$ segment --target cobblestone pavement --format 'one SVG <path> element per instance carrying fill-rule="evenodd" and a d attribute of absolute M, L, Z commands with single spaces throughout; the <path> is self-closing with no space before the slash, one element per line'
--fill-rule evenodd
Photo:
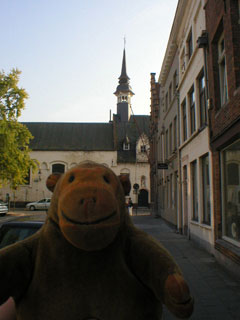
<path fill-rule="evenodd" d="M 213 256 L 200 248 L 186 238 L 185 236 L 178 234 L 161 219 L 145 214 L 132 217 L 135 225 L 159 240 L 172 255 L 175 259 L 182 270 L 185 278 L 189 285 L 191 293 L 195 300 L 195 307 L 194 312 L 190 319 L 195 320 L 210 320 L 214 319 L 221 320 L 225 320 L 240 319 L 240 280 L 230 274 L 218 264 Z M 163 320 L 173 320 L 177 318 L 170 314 L 167 309 L 164 309 Z"/>

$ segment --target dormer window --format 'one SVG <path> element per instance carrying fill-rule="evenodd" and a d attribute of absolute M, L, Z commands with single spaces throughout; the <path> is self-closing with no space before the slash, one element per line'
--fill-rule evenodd
<path fill-rule="evenodd" d="M 130 150 L 130 139 L 128 137 L 127 135 L 123 141 L 123 150 L 127 151 Z"/>
<path fill-rule="evenodd" d="M 130 150 L 130 143 L 126 142 L 124 142 L 123 145 L 123 150 L 127 151 Z"/>

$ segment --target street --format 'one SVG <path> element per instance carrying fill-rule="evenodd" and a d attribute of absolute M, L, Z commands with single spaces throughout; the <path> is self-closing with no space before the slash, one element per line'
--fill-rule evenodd
<path fill-rule="evenodd" d="M 160 241 L 175 259 L 182 270 L 185 278 L 189 285 L 191 293 L 194 298 L 195 302 L 194 312 L 190 319 L 195 320 L 209 320 L 213 319 L 224 320 L 240 319 L 240 280 L 233 277 L 218 264 L 213 256 L 196 246 L 193 242 L 188 240 L 185 236 L 178 234 L 161 219 L 156 219 L 152 216 L 133 216 L 134 224 Z M 176 318 L 165 309 L 164 311 L 163 320 L 172 320 Z"/>

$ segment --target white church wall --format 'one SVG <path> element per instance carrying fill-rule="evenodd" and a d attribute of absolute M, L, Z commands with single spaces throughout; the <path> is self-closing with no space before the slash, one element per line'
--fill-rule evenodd
<path fill-rule="evenodd" d="M 146 190 L 148 193 L 148 203 L 150 198 L 150 167 L 149 163 L 119 163 L 117 167 L 116 168 L 112 168 L 114 172 L 118 175 L 122 173 L 128 173 L 127 170 L 129 170 L 129 175 L 132 187 L 131 189 L 130 196 L 132 199 L 133 203 L 137 203 L 138 202 L 136 193 L 134 193 L 133 187 L 134 183 L 139 185 L 139 190 L 142 189 Z"/>
<path fill-rule="evenodd" d="M 6 195 L 8 192 L 11 201 L 22 202 L 27 202 L 36 201 L 45 198 L 51 198 L 51 192 L 46 188 L 45 183 L 47 178 L 52 172 L 52 165 L 58 163 L 65 165 L 65 171 L 66 171 L 77 164 L 83 161 L 88 160 L 94 161 L 98 163 L 103 164 L 110 168 L 118 175 L 122 173 L 129 173 L 130 179 L 132 186 L 130 196 L 135 204 L 137 201 L 137 196 L 134 192 L 133 187 L 135 183 L 139 184 L 140 189 L 145 189 L 150 196 L 150 167 L 147 162 L 133 163 L 117 163 L 117 151 L 93 151 L 89 152 L 77 151 L 72 152 L 70 151 L 31 151 L 31 158 L 38 160 L 39 168 L 34 174 L 31 174 L 29 185 L 20 186 L 15 192 L 8 187 L 0 188 L 0 199 L 6 200 Z"/>
<path fill-rule="evenodd" d="M 83 161 L 89 160 L 94 161 L 98 163 L 106 165 L 111 168 L 114 169 L 112 166 L 116 165 L 117 161 L 117 151 L 91 151 L 87 152 L 83 151 L 31 151 L 31 158 L 38 160 L 38 170 L 33 174 L 31 173 L 30 181 L 29 185 L 20 186 L 17 190 L 13 191 L 9 187 L 5 187 L 0 189 L 0 199 L 6 200 L 6 195 L 8 192 L 11 201 L 22 202 L 27 202 L 36 201 L 41 199 L 47 197 L 51 198 L 51 192 L 46 188 L 45 183 L 47 178 L 52 172 L 52 165 L 58 163 L 65 165 L 65 171 L 79 163 Z"/>

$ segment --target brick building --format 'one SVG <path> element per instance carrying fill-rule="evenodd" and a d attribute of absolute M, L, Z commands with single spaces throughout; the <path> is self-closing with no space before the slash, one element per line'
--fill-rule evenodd
<path fill-rule="evenodd" d="M 216 256 L 223 261 L 225 265 L 235 262 L 234 266 L 238 269 L 240 264 L 240 0 L 227 0 L 223 1 L 209 0 L 205 3 L 206 23 L 206 28 L 208 35 L 208 49 L 206 47 L 209 84 L 209 100 L 210 144 L 213 160 L 214 200 L 215 242 Z"/>

